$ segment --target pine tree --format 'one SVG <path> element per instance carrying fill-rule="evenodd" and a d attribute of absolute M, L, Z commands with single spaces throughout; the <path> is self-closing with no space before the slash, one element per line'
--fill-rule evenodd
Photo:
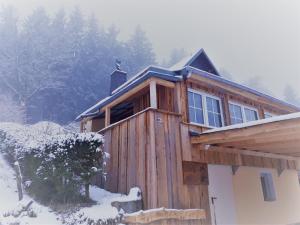
<path fill-rule="evenodd" d="M 144 67 L 155 64 L 155 54 L 153 53 L 153 49 L 151 44 L 147 38 L 145 33 L 141 28 L 140 26 L 137 26 L 134 33 L 130 39 L 127 44 L 128 52 L 128 57 L 127 55 L 128 61 L 128 72 L 131 74 L 135 73 L 142 69 Z"/>

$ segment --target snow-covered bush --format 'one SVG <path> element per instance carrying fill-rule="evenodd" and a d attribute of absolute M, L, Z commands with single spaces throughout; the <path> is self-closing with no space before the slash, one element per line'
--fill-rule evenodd
<path fill-rule="evenodd" d="M 34 195 L 43 202 L 61 202 L 63 203 L 80 201 L 89 199 L 89 185 L 93 176 L 98 175 L 104 175 L 103 164 L 105 155 L 102 149 L 103 141 L 102 136 L 96 133 L 74 133 L 67 131 L 58 125 L 47 122 L 43 122 L 38 124 L 30 126 L 24 126 L 11 123 L 0 124 L 0 150 L 8 155 L 10 159 L 19 161 L 21 168 L 24 183 L 28 191 Z M 85 188 L 85 198 L 81 195 L 83 185 Z"/>

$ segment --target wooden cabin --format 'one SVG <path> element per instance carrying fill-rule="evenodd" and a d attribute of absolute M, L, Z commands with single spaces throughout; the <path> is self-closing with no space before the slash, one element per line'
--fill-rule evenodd
<path fill-rule="evenodd" d="M 99 132 L 105 136 L 105 151 L 111 155 L 107 163 L 107 178 L 99 184 L 106 189 L 113 192 L 127 193 L 131 187 L 138 186 L 142 191 L 144 209 L 149 209 L 163 207 L 175 209 L 204 209 L 206 213 L 204 224 L 294 224 L 300 222 L 300 186 L 299 182 L 300 130 L 300 117 L 299 108 L 275 98 L 229 80 L 221 76 L 202 48 L 194 55 L 167 69 L 151 66 L 127 80 L 126 73 L 118 68 L 111 75 L 111 94 L 81 114 L 77 119 L 81 121 L 81 132 Z"/>

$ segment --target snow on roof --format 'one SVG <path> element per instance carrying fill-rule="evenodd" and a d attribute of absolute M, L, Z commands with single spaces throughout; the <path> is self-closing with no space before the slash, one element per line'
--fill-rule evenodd
<path fill-rule="evenodd" d="M 240 129 L 265 124 L 282 121 L 285 121 L 295 119 L 300 119 L 300 112 L 296 112 L 298 113 L 292 113 L 284 115 L 276 116 L 270 118 L 262 119 L 254 121 L 247 122 L 233 125 L 226 126 L 218 128 L 211 129 L 204 132 L 201 134 L 205 134 L 218 132 L 236 129 Z"/>
<path fill-rule="evenodd" d="M 189 61 L 191 57 L 193 57 L 193 55 L 191 56 L 190 54 L 189 56 L 187 56 L 183 58 L 178 62 L 170 67 L 169 66 L 169 70 L 174 71 L 182 70 L 186 65 Z"/>

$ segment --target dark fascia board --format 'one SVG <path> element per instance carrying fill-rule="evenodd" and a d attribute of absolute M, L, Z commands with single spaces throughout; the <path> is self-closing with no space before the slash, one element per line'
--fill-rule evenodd
<path fill-rule="evenodd" d="M 220 76 L 215 76 L 215 75 L 199 69 L 192 67 L 188 66 L 190 67 L 185 68 L 189 71 L 191 71 L 196 74 L 202 76 L 206 78 L 220 82 L 234 87 L 248 92 L 267 99 L 271 101 L 294 109 L 298 111 L 300 111 L 300 108 L 296 106 L 281 100 L 266 94 L 260 92 L 256 90 L 240 84 L 234 82 L 226 79 Z"/>
<path fill-rule="evenodd" d="M 142 75 L 143 76 L 138 77 L 126 86 L 115 93 L 104 101 L 101 101 L 96 104 L 84 112 L 79 115 L 74 121 L 78 121 L 85 117 L 88 117 L 92 112 L 92 115 L 96 115 L 99 110 L 106 105 L 110 103 L 127 92 L 128 91 L 137 86 L 148 79 L 152 77 L 158 78 L 169 81 L 174 82 L 180 81 L 182 78 L 179 76 L 175 76 L 173 72 L 168 71 L 168 74 L 155 71 L 149 71 Z"/>

